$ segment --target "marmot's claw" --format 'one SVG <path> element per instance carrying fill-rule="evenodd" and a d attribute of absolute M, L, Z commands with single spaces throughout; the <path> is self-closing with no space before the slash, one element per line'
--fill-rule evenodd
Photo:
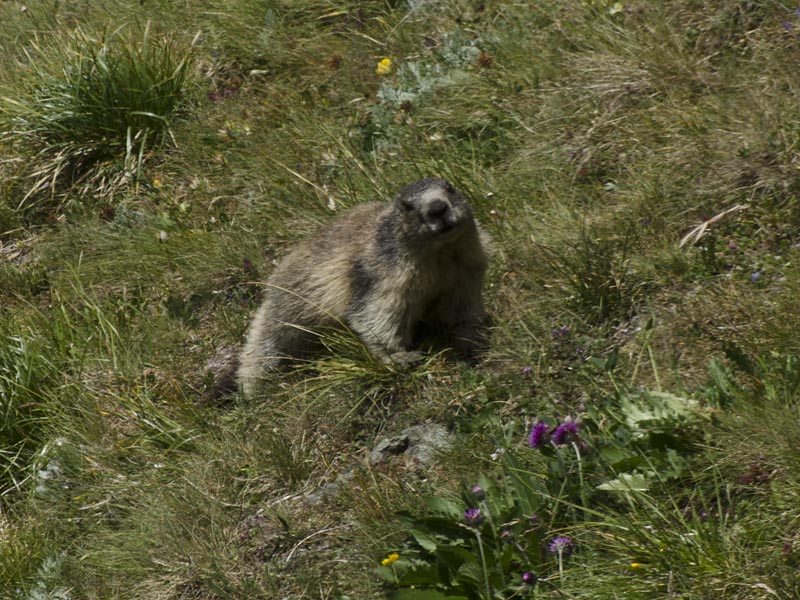
<path fill-rule="evenodd" d="M 409 367 L 421 363 L 425 358 L 425 354 L 420 351 L 402 351 L 394 353 L 390 356 L 391 362 L 402 367 Z"/>

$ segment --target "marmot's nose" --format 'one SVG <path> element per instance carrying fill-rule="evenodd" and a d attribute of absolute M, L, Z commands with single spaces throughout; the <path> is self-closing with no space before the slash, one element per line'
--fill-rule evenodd
<path fill-rule="evenodd" d="M 448 203 L 443 200 L 439 199 L 435 199 L 430 202 L 427 206 L 426 212 L 429 218 L 436 219 L 443 217 L 448 211 L 449 207 Z"/>

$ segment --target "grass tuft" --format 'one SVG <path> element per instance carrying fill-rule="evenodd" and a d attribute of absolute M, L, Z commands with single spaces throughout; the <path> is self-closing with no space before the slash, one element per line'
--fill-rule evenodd
<path fill-rule="evenodd" d="M 175 141 L 171 136 L 171 123 L 188 105 L 193 50 L 170 37 L 154 34 L 149 23 L 136 34 L 123 27 L 96 37 L 79 28 L 52 38 L 38 39 L 24 50 L 21 59 L 29 70 L 27 77 L 15 84 L 23 89 L 4 89 L 0 95 L 3 118 L 0 122 L 0 141 L 21 153 L 30 164 L 16 177 L 24 177 L 26 190 L 18 205 L 19 209 L 28 208 L 40 199 L 64 194 L 67 189 L 81 197 L 112 194 L 124 185 L 135 182 L 141 174 L 143 163 L 153 151 L 165 143 Z"/>

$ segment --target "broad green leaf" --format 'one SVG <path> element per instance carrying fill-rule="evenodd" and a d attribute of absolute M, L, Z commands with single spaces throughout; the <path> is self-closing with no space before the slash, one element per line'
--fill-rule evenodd
<path fill-rule="evenodd" d="M 404 589 L 396 592 L 392 595 L 393 600 L 447 600 L 448 597 L 440 592 L 433 590 Z"/>
<path fill-rule="evenodd" d="M 600 452 L 603 458 L 614 472 L 621 472 L 632 471 L 646 461 L 643 456 L 630 452 L 622 448 L 609 446 L 602 449 Z"/>
<path fill-rule="evenodd" d="M 465 562 L 478 563 L 478 556 L 474 553 L 464 548 L 452 546 L 444 546 L 440 545 L 437 549 L 437 558 L 450 570 L 454 572 L 458 571 Z"/>
<path fill-rule="evenodd" d="M 458 570 L 457 575 L 457 579 L 461 581 L 465 581 L 477 584 L 481 584 L 483 581 L 483 571 L 481 566 L 476 562 L 470 562 L 462 565 Z"/>
<path fill-rule="evenodd" d="M 637 473 L 632 474 L 628 473 L 624 473 L 615 479 L 596 486 L 598 490 L 609 491 L 622 491 L 626 492 L 635 491 L 645 491 L 649 489 L 650 485 L 648 479 L 642 475 Z"/>
<path fill-rule="evenodd" d="M 424 499 L 425 504 L 433 511 L 454 518 L 461 518 L 466 508 L 460 501 L 431 496 Z"/>
<path fill-rule="evenodd" d="M 398 573 L 398 578 L 399 584 L 406 586 L 436 585 L 441 582 L 440 572 L 435 563 L 417 563 L 413 569 L 406 570 L 402 574 Z"/>
<path fill-rule="evenodd" d="M 436 550 L 437 544 L 436 540 L 431 536 L 426 533 L 421 531 L 417 529 L 412 529 L 407 532 L 415 539 L 415 540 L 421 547 L 430 552 L 434 552 Z"/>
<path fill-rule="evenodd" d="M 626 423 L 632 431 L 634 437 L 642 438 L 650 429 L 665 429 L 670 430 L 686 423 L 699 422 L 708 418 L 696 400 L 665 392 L 649 391 L 640 395 L 634 395 L 624 398 L 621 402 L 620 407 L 625 416 Z"/>
<path fill-rule="evenodd" d="M 511 453 L 507 453 L 504 459 L 511 486 L 519 504 L 520 510 L 523 516 L 528 516 L 538 511 L 542 502 L 541 497 L 547 493 L 546 488 L 536 479 L 534 475 L 527 471 L 518 460 Z"/>

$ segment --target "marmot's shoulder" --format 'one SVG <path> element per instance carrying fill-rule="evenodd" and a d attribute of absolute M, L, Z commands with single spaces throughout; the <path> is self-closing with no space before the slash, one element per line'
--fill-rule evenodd
<path fill-rule="evenodd" d="M 379 224 L 391 209 L 389 204 L 376 202 L 369 202 L 350 208 L 333 219 L 330 223 L 325 225 L 309 238 L 299 244 L 296 249 L 305 247 L 314 252 L 325 250 L 330 251 L 346 250 L 354 246 L 363 247 L 374 243 Z"/>

